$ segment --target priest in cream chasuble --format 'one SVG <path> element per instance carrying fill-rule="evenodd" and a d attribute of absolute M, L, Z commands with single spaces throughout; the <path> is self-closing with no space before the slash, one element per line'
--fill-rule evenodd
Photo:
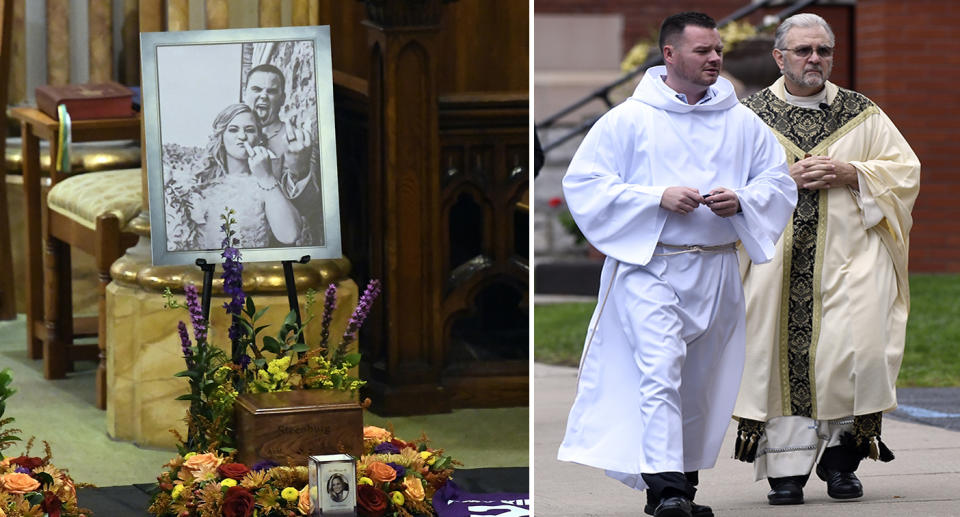
<path fill-rule="evenodd" d="M 893 456 L 880 439 L 882 413 L 896 408 L 895 384 L 902 359 L 909 302 L 907 267 L 911 211 L 918 192 L 920 161 L 889 118 L 867 97 L 825 81 L 821 90 L 810 97 L 792 97 L 782 76 L 776 83 L 742 101 L 771 128 L 784 149 L 790 164 L 818 155 L 851 165 L 857 174 L 851 184 L 812 189 L 801 186 L 794 216 L 776 245 L 775 257 L 767 264 L 757 264 L 741 253 L 747 316 L 746 365 L 734 414 L 740 422 L 735 457 L 755 463 L 756 479 L 774 479 L 801 475 L 801 489 L 819 454 L 832 447 L 845 451 L 850 476 L 864 456 L 889 461 Z M 806 417 L 795 425 L 782 417 Z M 813 49 L 832 56 L 831 47 Z M 838 492 L 832 498 L 860 497 Z M 802 503 L 802 493 L 798 500 L 770 504 Z M 817 474 L 824 478 L 829 468 Z"/>

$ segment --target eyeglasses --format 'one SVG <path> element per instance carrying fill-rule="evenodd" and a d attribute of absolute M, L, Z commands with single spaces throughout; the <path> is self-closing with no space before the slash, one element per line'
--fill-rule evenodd
<path fill-rule="evenodd" d="M 795 53 L 795 55 L 801 58 L 808 58 L 814 50 L 812 46 L 807 45 L 793 48 L 778 49 L 782 51 L 790 51 Z M 834 49 L 833 47 L 825 46 L 819 46 L 815 49 L 818 56 L 822 58 L 827 58 L 832 57 Z"/>

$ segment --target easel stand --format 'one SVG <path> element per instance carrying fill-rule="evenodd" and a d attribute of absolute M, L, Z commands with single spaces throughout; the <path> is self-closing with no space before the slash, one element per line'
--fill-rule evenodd
<path fill-rule="evenodd" d="M 283 269 L 286 289 L 288 298 L 289 308 L 295 313 L 297 326 L 301 326 L 302 322 L 292 265 L 296 262 L 302 264 L 308 263 L 311 259 L 309 255 L 305 255 L 298 260 L 285 260 L 281 261 Z M 208 263 L 204 258 L 198 258 L 195 263 L 203 272 L 203 288 L 201 297 L 202 315 L 205 321 L 209 322 L 210 303 L 211 297 L 213 276 L 216 264 L 214 263 Z M 305 342 L 302 331 L 297 339 L 299 343 Z"/>

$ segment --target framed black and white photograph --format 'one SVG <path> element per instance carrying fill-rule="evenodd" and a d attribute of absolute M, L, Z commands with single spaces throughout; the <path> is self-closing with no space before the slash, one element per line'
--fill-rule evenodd
<path fill-rule="evenodd" d="M 341 257 L 339 210 L 329 27 L 325 26 L 142 33 L 143 105 L 153 264 L 193 264 L 198 258 L 217 263 L 224 246 L 223 215 L 232 209 L 234 238 L 246 261 L 298 260 L 308 254 L 312 259 Z"/>
<path fill-rule="evenodd" d="M 345 454 L 309 456 L 309 470 L 313 515 L 328 516 L 333 515 L 354 515 L 356 504 L 356 467 L 354 458 Z"/>

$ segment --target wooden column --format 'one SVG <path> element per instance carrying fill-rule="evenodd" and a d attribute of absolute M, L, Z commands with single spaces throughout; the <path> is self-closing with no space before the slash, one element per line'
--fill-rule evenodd
<path fill-rule="evenodd" d="M 6 167 L 0 169 L 3 173 L 0 177 L 0 320 L 6 320 L 15 319 L 17 312 L 14 291 L 13 261 L 6 186 Z M 3 2 L 0 14 L 0 58 L 0 69 L 7 73 L 10 68 L 10 52 L 13 10 L 13 1 Z M 8 82 L 5 77 L 0 82 L 0 106 L 6 107 L 8 101 Z M 4 123 L 0 124 L 0 157 L 5 153 L 7 129 L 4 116 Z"/>
<path fill-rule="evenodd" d="M 437 71 L 441 0 L 367 0 L 370 111 L 370 182 L 371 238 L 371 274 L 385 282 L 372 342 L 368 344 L 365 358 L 369 363 L 368 387 L 376 412 L 383 414 L 403 414 L 450 411 L 450 399 L 441 382 L 444 349 L 439 318 L 442 287 L 440 237 L 440 193 L 438 147 Z"/>
<path fill-rule="evenodd" d="M 61 85 L 70 83 L 69 36 L 69 0 L 47 0 L 46 6 L 47 24 L 47 80 L 49 84 Z"/>
<path fill-rule="evenodd" d="M 115 80 L 113 70 L 113 12 L 110 0 L 89 0 L 88 4 L 89 20 L 89 81 L 95 83 Z"/>

